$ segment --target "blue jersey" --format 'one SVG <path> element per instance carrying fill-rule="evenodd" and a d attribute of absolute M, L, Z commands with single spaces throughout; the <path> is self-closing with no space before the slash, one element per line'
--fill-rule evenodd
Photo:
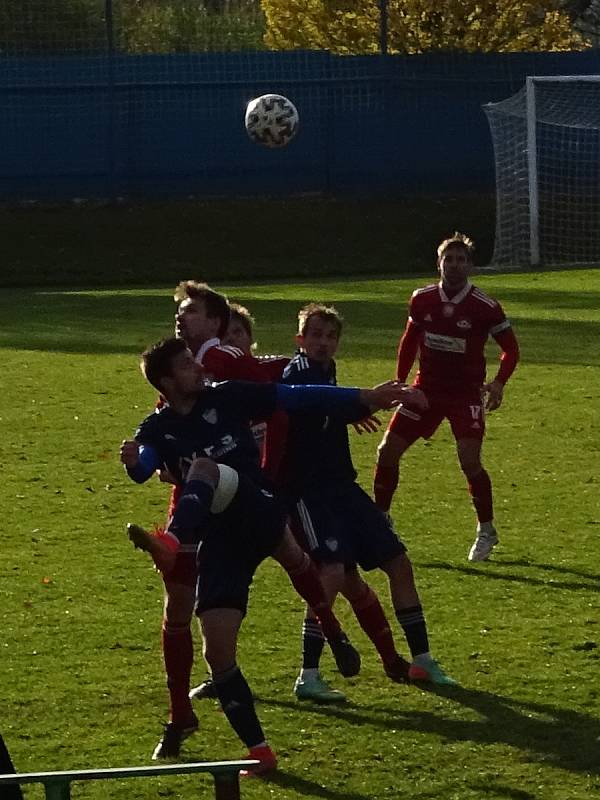
<path fill-rule="evenodd" d="M 347 425 L 368 415 L 371 411 L 365 406 L 357 404 L 353 408 L 328 412 L 317 410 L 295 411 L 289 414 L 289 428 L 281 470 L 281 484 L 289 499 L 294 500 L 310 488 L 322 491 L 356 481 L 357 474 L 352 462 L 348 436 Z M 305 353 L 298 352 L 283 372 L 282 382 L 295 385 L 310 384 L 321 384 L 336 385 L 336 367 L 333 359 L 328 368 L 309 358 Z"/>
<path fill-rule="evenodd" d="M 249 420 L 272 415 L 277 404 L 276 385 L 232 381 L 205 388 L 200 394 L 190 413 L 181 415 L 168 406 L 164 406 L 146 418 L 136 431 L 135 438 L 140 444 L 152 448 L 162 467 L 167 469 L 178 483 L 182 483 L 193 460 L 199 457 L 208 457 L 217 462 L 225 464 L 259 482 L 263 482 L 258 448 L 249 425 Z"/>

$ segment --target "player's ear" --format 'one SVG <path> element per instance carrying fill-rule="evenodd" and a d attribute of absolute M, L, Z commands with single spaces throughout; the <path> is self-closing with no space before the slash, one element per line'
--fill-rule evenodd
<path fill-rule="evenodd" d="M 302 334 L 298 333 L 295 337 L 295 342 L 298 348 L 302 348 L 304 344 L 304 337 Z"/>

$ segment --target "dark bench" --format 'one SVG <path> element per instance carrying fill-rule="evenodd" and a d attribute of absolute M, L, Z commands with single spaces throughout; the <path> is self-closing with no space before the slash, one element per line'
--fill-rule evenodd
<path fill-rule="evenodd" d="M 202 762 L 183 764 L 173 764 L 139 767 L 50 772 L 11 774 L 0 775 L 0 797 L 3 797 L 3 787 L 28 783 L 43 783 L 46 800 L 71 800 L 70 784 L 74 781 L 116 779 L 148 777 L 162 775 L 183 774 L 207 772 L 213 776 L 216 800 L 240 800 L 239 771 L 256 765 L 260 762 L 252 760 L 242 760 L 238 761 Z"/>

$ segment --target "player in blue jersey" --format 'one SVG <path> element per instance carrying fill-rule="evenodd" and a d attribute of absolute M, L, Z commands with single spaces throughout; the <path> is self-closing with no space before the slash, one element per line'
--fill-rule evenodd
<path fill-rule="evenodd" d="M 198 554 L 197 611 L 204 639 L 204 654 L 214 680 L 221 706 L 234 730 L 249 748 L 249 756 L 260 760 L 259 772 L 275 768 L 276 760 L 266 741 L 254 708 L 252 694 L 236 662 L 237 635 L 246 609 L 249 586 L 258 565 L 271 554 L 287 571 L 294 586 L 318 615 L 343 675 L 357 674 L 361 661 L 340 628 L 326 600 L 318 575 L 308 556 L 300 549 L 286 526 L 283 509 L 265 485 L 258 461 L 258 451 L 248 421 L 267 416 L 277 408 L 355 408 L 361 403 L 377 408 L 391 406 L 400 401 L 404 391 L 394 381 L 371 390 L 300 387 L 292 388 L 274 384 L 256 384 L 232 381 L 214 386 L 205 384 L 204 372 L 182 339 L 170 339 L 147 350 L 142 359 L 145 376 L 169 403 L 145 419 L 136 432 L 136 439 L 122 443 L 121 458 L 130 476 L 139 483 L 148 479 L 159 467 L 167 470 L 182 486 L 181 495 L 165 533 L 152 535 L 135 526 L 129 526 L 133 542 L 151 553 L 159 569 L 169 572 L 181 543 L 202 541 Z"/>
<path fill-rule="evenodd" d="M 441 684 L 454 684 L 430 654 L 427 627 L 406 548 L 394 532 L 388 519 L 356 482 L 357 473 L 352 462 L 346 425 L 357 419 L 355 409 L 348 412 L 304 410 L 291 413 L 281 477 L 292 513 L 293 527 L 305 541 L 312 559 L 322 564 L 322 577 L 332 599 L 339 590 L 344 579 L 344 570 L 352 569 L 356 563 L 366 570 L 380 568 L 388 577 L 393 607 L 406 638 L 412 658 L 406 677 Z M 334 308 L 314 303 L 302 308 L 299 314 L 298 353 L 284 371 L 283 381 L 290 384 L 336 384 L 336 367 L 334 359 L 342 328 L 342 319 Z"/>

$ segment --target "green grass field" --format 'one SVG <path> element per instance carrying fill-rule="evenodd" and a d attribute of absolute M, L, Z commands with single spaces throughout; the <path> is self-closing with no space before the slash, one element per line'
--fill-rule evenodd
<path fill-rule="evenodd" d="M 270 562 L 260 567 L 241 639 L 240 661 L 259 699 L 259 713 L 282 766 L 271 782 L 246 781 L 242 794 L 249 800 L 394 800 L 401 797 L 448 800 L 563 800 L 600 795 L 600 643 L 598 541 L 600 529 L 600 426 L 597 415 L 600 386 L 600 271 L 579 271 L 480 276 L 478 284 L 503 302 L 522 344 L 522 364 L 507 389 L 504 407 L 490 417 L 484 456 L 496 489 L 496 519 L 502 541 L 489 564 L 471 565 L 465 557 L 474 535 L 474 517 L 447 428 L 409 452 L 392 513 L 411 554 L 429 622 L 433 651 L 462 687 L 442 692 L 395 686 L 385 679 L 374 652 L 341 602 L 338 611 L 364 656 L 361 676 L 346 682 L 335 674 L 331 657 L 324 656 L 323 671 L 352 700 L 346 707 L 330 709 L 297 704 L 290 692 L 299 661 L 302 608 L 282 574 Z M 157 483 L 139 487 L 125 479 L 118 462 L 118 444 L 153 405 L 154 397 L 137 370 L 137 354 L 148 343 L 171 331 L 173 310 L 169 287 L 78 292 L 7 289 L 0 295 L 2 364 L 1 440 L 3 531 L 0 577 L 1 729 L 19 771 L 146 765 L 167 709 L 160 653 L 161 581 L 143 555 L 130 549 L 123 530 L 127 519 L 149 524 L 163 519 L 168 490 Z M 409 293 L 426 279 L 352 279 L 221 287 L 254 311 L 261 352 L 291 352 L 295 311 L 308 300 L 335 301 L 347 323 L 339 358 L 340 382 L 369 385 L 391 376 Z M 191 777 L 75 785 L 73 798 L 211 798 L 210 778 Z M 238 758 L 244 751 L 212 701 L 199 708 L 202 730 L 185 744 L 184 757 L 190 760 Z M 361 483 L 369 489 L 378 436 L 352 436 Z M 390 610 L 382 576 L 370 576 Z M 26 787 L 26 798 L 42 797 L 42 788 Z M 206 672 L 199 656 L 194 677 L 202 679 Z"/>

